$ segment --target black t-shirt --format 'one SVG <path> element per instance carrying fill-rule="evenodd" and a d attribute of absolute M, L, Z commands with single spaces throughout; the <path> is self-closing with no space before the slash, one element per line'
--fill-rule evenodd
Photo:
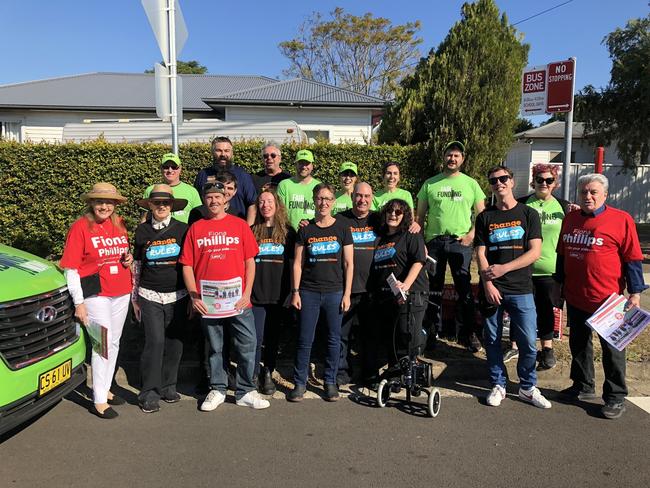
<path fill-rule="evenodd" d="M 140 287 L 159 292 L 173 292 L 185 288 L 182 273 L 182 266 L 177 262 L 181 253 L 183 241 L 188 228 L 187 224 L 176 220 L 172 218 L 168 226 L 158 230 L 154 229 L 150 220 L 138 225 L 135 232 L 135 240 L 134 259 L 141 261 Z"/>
<path fill-rule="evenodd" d="M 289 173 L 282 171 L 276 175 L 270 176 L 263 170 L 253 175 L 254 184 L 259 194 L 263 186 L 270 183 L 276 190 L 278 185 L 282 181 L 291 177 Z"/>
<path fill-rule="evenodd" d="M 477 216 L 475 231 L 475 246 L 485 246 L 487 259 L 489 264 L 504 264 L 512 261 L 524 254 L 528 249 L 529 240 L 542 238 L 539 214 L 535 209 L 518 202 L 511 210 L 500 210 L 495 206 L 490 206 Z M 494 285 L 502 294 L 511 295 L 517 295 L 533 293 L 531 265 L 527 267 L 512 271 L 493 281 Z"/>
<path fill-rule="evenodd" d="M 352 237 L 349 227 L 339 220 L 335 220 L 331 226 L 324 228 L 319 227 L 312 219 L 308 225 L 299 229 L 297 237 L 296 244 L 304 246 L 304 256 L 301 280 L 300 284 L 295 286 L 306 290 L 324 292 L 336 292 L 344 289 L 343 261 L 343 246 L 353 244 Z"/>
<path fill-rule="evenodd" d="M 396 279 L 403 282 L 406 278 L 413 264 L 418 263 L 426 264 L 426 255 L 424 238 L 421 233 L 414 234 L 404 230 L 404 232 L 379 237 L 376 242 L 376 246 L 370 276 L 370 287 L 373 292 L 390 291 L 389 286 L 386 280 L 392 272 Z M 414 292 L 427 292 L 429 288 L 427 272 L 423 267 L 409 291 Z"/>
<path fill-rule="evenodd" d="M 251 302 L 257 305 L 282 303 L 289 293 L 290 275 L 291 271 L 289 264 L 290 260 L 293 259 L 295 242 L 295 232 L 290 226 L 284 244 L 272 240 L 272 228 L 267 226 L 265 237 L 258 241 L 259 249 L 259 254 L 255 257 L 256 269 L 251 298 Z"/>
<path fill-rule="evenodd" d="M 379 215 L 375 212 L 370 212 L 366 217 L 360 218 L 356 217 L 351 209 L 338 213 L 335 217 L 349 227 L 351 232 L 354 246 L 354 276 L 352 286 L 352 293 L 362 293 L 368 291 L 368 280 L 373 259 L 376 237 L 376 232 L 379 227 Z"/>

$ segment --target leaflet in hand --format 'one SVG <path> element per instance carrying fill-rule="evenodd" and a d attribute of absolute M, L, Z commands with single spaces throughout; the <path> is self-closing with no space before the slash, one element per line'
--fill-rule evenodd
<path fill-rule="evenodd" d="M 621 351 L 635 338 L 641 333 L 650 322 L 650 313 L 637 307 L 632 307 L 627 312 L 623 310 L 628 300 L 623 296 L 613 293 L 587 321 L 588 325 L 593 329 L 612 346 Z"/>
<path fill-rule="evenodd" d="M 108 341 L 107 336 L 108 328 L 94 321 L 90 320 L 88 325 L 85 327 L 92 344 L 92 350 L 104 358 L 108 360 Z"/>
<path fill-rule="evenodd" d="M 205 280 L 201 280 L 201 298 L 208 309 L 208 314 L 202 316 L 208 318 L 221 318 L 234 316 L 243 312 L 235 308 L 235 304 L 242 298 L 242 279 L 239 277 L 228 280 L 213 281 Z"/>
<path fill-rule="evenodd" d="M 407 296 L 405 292 L 397 286 L 397 280 L 393 273 L 391 273 L 387 278 L 387 282 L 389 285 L 391 290 L 396 297 L 400 297 L 404 300 L 406 300 Z"/>

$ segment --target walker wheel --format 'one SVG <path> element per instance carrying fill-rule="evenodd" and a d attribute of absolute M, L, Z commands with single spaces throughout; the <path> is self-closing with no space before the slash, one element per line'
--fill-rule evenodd
<path fill-rule="evenodd" d="M 384 408 L 387 404 L 388 400 L 390 399 L 391 389 L 392 384 L 389 384 L 388 380 L 384 379 L 379 383 L 377 391 L 377 403 L 380 408 Z"/>
<path fill-rule="evenodd" d="M 428 406 L 428 412 L 431 417 L 436 417 L 439 413 L 441 405 L 441 396 L 440 392 L 438 388 L 434 388 L 429 392 L 427 408 Z"/>

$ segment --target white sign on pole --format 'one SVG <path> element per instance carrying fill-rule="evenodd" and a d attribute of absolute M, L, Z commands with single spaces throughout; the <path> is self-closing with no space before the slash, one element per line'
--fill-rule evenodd
<path fill-rule="evenodd" d="M 522 77 L 522 97 L 520 111 L 522 116 L 542 115 L 546 113 L 547 81 L 547 65 L 540 66 L 531 66 L 524 69 Z"/>
<path fill-rule="evenodd" d="M 171 106 L 170 85 L 169 80 L 170 76 L 169 69 L 159 63 L 155 63 L 154 67 L 155 73 L 155 90 L 156 112 L 157 116 L 165 122 L 169 122 L 171 117 Z M 177 103 L 178 125 L 182 125 L 183 117 L 182 77 L 177 77 Z"/>
<path fill-rule="evenodd" d="M 167 6 L 167 0 L 141 0 L 142 3 L 160 49 L 165 64 L 170 64 L 170 51 L 168 21 Z M 188 32 L 178 0 L 174 0 L 175 17 L 174 20 L 176 57 L 180 56 L 182 50 L 188 37 Z"/>

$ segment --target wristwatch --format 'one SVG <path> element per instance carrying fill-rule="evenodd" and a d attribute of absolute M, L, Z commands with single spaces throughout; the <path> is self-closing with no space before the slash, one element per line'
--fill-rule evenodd
<path fill-rule="evenodd" d="M 292 294 L 299 293 L 300 289 L 298 288 L 294 288 L 290 290 L 292 291 L 291 292 Z"/>

